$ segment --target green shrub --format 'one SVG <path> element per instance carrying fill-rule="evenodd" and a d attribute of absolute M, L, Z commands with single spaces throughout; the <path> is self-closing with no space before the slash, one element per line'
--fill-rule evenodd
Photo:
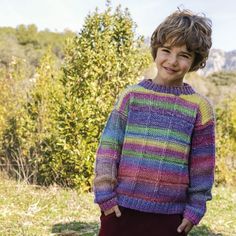
<path fill-rule="evenodd" d="M 135 34 L 134 30 L 135 26 L 127 10 L 123 11 L 118 7 L 113 14 L 108 6 L 104 13 L 95 12 L 87 16 L 83 29 L 78 36 L 69 41 L 66 50 L 65 64 L 63 68 L 64 74 L 62 81 L 64 88 L 64 98 L 61 104 L 57 119 L 58 129 L 59 133 L 55 140 L 57 148 L 54 154 L 55 168 L 59 176 L 58 180 L 64 182 L 69 186 L 76 187 L 80 189 L 86 190 L 91 188 L 95 155 L 99 138 L 109 113 L 119 92 L 129 84 L 136 82 L 138 77 L 150 62 L 150 54 L 144 46 L 142 38 L 135 38 Z"/>
<path fill-rule="evenodd" d="M 136 82 L 138 78 L 151 60 L 151 56 L 143 42 L 143 38 L 135 36 L 135 25 L 130 16 L 128 10 L 122 11 L 119 6 L 114 12 L 109 6 L 102 14 L 97 11 L 87 16 L 84 26 L 80 33 L 75 37 L 68 39 L 65 55 L 65 62 L 61 72 L 56 70 L 55 65 L 56 63 L 50 51 L 43 57 L 35 75 L 35 81 L 29 89 L 24 103 L 20 107 L 19 112 L 9 117 L 7 126 L 3 136 L 3 154 L 11 168 L 10 174 L 14 173 L 17 178 L 26 180 L 33 183 L 49 185 L 55 183 L 69 187 L 74 187 L 83 191 L 91 189 L 95 155 L 99 139 L 109 113 L 119 92 L 129 84 Z"/>
<path fill-rule="evenodd" d="M 216 152 L 217 156 L 216 161 L 216 184 L 235 184 L 236 176 L 236 156 L 235 158 L 236 150 L 236 97 L 232 97 L 224 100 L 221 104 L 216 110 L 217 123 L 216 130 Z"/>

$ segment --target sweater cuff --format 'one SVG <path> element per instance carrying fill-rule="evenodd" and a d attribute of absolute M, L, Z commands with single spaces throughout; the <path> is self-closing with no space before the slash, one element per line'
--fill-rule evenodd
<path fill-rule="evenodd" d="M 198 215 L 194 214 L 194 212 L 186 209 L 184 212 L 183 217 L 187 219 L 193 223 L 195 225 L 199 224 L 199 223 L 202 218 L 203 217 L 201 217 Z"/>
<path fill-rule="evenodd" d="M 108 210 L 117 205 L 118 205 L 117 200 L 117 198 L 115 197 L 111 199 L 110 199 L 107 201 L 99 204 L 100 208 L 103 212 Z"/>

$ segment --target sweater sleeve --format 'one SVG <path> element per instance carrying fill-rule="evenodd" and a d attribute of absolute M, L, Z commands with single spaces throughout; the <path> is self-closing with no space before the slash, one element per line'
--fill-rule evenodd
<path fill-rule="evenodd" d="M 213 185 L 214 179 L 215 153 L 215 122 L 214 113 L 212 107 L 208 101 L 204 100 L 199 106 L 198 112 L 195 125 L 192 136 L 190 153 L 189 160 L 189 168 L 190 182 L 188 190 L 188 201 L 184 213 L 184 217 L 191 221 L 194 224 L 198 224 L 204 215 L 206 211 L 206 201 L 211 200 L 211 190 Z"/>
<path fill-rule="evenodd" d="M 114 206 L 117 205 L 117 201 L 115 189 L 117 182 L 117 170 L 120 158 L 124 138 L 127 119 L 129 99 L 129 93 L 125 90 L 119 97 L 108 119 L 102 134 L 99 146 L 97 152 L 96 156 L 95 173 L 94 185 L 95 203 L 98 203 L 102 211 L 108 210 Z"/>

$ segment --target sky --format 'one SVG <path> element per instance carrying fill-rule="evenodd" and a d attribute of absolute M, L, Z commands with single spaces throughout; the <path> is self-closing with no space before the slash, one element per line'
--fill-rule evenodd
<path fill-rule="evenodd" d="M 155 28 L 170 14 L 179 7 L 189 9 L 197 13 L 203 13 L 212 20 L 213 34 L 213 48 L 221 49 L 227 51 L 236 50 L 236 29 L 235 25 L 236 19 L 236 0 L 149 0 L 111 0 L 111 5 L 113 9 L 120 4 L 123 9 L 128 8 L 132 18 L 137 23 L 136 34 L 150 37 Z M 49 29 L 51 31 L 55 31 L 60 32 L 69 29 L 76 32 L 80 32 L 84 22 L 85 17 L 97 7 L 101 13 L 106 7 L 106 0 L 0 0 L 0 27 L 7 26 L 16 27 L 21 24 L 29 25 L 30 24 L 35 24 L 39 30 Z"/>

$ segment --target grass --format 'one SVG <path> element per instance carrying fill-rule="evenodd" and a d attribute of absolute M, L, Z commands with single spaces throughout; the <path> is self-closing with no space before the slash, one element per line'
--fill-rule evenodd
<path fill-rule="evenodd" d="M 52 186 L 48 188 L 29 185 L 11 180 L 1 174 L 0 191 L 0 236 L 45 236 L 49 235 L 86 236 L 96 236 L 99 226 L 99 209 L 93 202 L 93 196 L 91 193 L 87 194 L 79 194 L 73 190 L 60 188 L 56 186 Z M 197 228 L 196 226 L 189 236 L 231 236 L 236 235 L 236 188 L 228 187 L 219 187 L 213 189 L 213 201 L 208 203 L 208 210 L 206 215 Z"/>

